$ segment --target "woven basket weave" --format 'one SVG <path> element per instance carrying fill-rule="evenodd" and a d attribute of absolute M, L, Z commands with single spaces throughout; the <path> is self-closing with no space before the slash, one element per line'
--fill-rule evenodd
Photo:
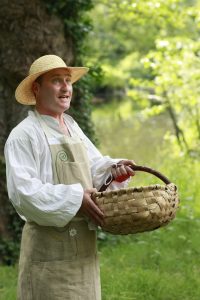
<path fill-rule="evenodd" d="M 117 190 L 113 191 L 104 191 L 114 178 L 111 175 L 106 182 L 101 188 L 99 192 L 93 194 L 93 200 L 104 213 L 105 217 L 105 224 L 102 228 L 102 230 L 110 233 L 122 235 L 138 233 L 138 232 L 151 231 L 166 225 L 175 217 L 179 202 L 177 187 L 169 181 L 169 179 L 157 171 L 149 168 L 135 165 L 131 168 L 136 171 L 144 171 L 155 175 L 165 182 L 165 186 L 159 184 L 141 187 L 137 187 Z"/>

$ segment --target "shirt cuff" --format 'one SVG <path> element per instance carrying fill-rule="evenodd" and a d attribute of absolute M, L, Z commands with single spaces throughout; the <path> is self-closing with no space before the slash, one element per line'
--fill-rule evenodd
<path fill-rule="evenodd" d="M 71 187 L 71 200 L 67 199 L 67 207 L 69 204 L 70 211 L 70 215 L 66 217 L 69 219 L 67 223 L 76 215 L 81 206 L 83 198 L 84 190 L 81 184 L 77 183 L 79 184 L 72 184 Z"/>

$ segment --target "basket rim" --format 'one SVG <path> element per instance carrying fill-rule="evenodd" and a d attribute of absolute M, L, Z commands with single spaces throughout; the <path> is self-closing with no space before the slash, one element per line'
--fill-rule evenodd
<path fill-rule="evenodd" d="M 123 194 L 127 192 L 129 193 L 138 192 L 148 191 L 155 190 L 172 190 L 177 191 L 177 187 L 174 183 L 171 183 L 167 184 L 154 184 L 143 186 L 134 187 L 118 189 L 119 190 L 114 190 L 106 191 L 108 190 L 101 192 L 94 192 L 93 195 L 98 198 L 98 197 L 110 195 L 114 195 Z"/>

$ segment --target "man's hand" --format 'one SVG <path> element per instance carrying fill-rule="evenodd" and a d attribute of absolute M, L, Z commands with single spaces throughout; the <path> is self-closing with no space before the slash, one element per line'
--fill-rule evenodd
<path fill-rule="evenodd" d="M 131 176 L 134 176 L 135 174 L 135 173 L 131 168 L 130 166 L 135 165 L 134 161 L 130 160 L 123 160 L 112 166 L 111 172 L 113 176 L 115 181 L 120 182 L 122 182 L 126 180 Z"/>
<path fill-rule="evenodd" d="M 97 191 L 95 188 L 91 188 L 84 191 L 83 200 L 82 199 L 82 204 L 79 210 L 80 212 L 88 217 L 93 220 L 94 224 L 102 226 L 104 224 L 104 220 L 103 219 L 104 215 L 103 213 L 94 202 L 91 197 L 91 194 Z"/>

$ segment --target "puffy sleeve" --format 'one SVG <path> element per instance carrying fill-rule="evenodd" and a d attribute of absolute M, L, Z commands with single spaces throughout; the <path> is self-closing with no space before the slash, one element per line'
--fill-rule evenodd
<path fill-rule="evenodd" d="M 68 185 L 60 184 L 54 185 L 48 182 L 42 182 L 40 174 L 39 165 L 41 158 L 36 150 L 39 146 L 29 139 L 21 138 L 16 139 L 8 140 L 5 146 L 6 169 L 8 194 L 11 201 L 18 213 L 24 220 L 33 221 L 40 225 L 47 226 L 54 226 L 61 227 L 66 225 L 75 215 L 81 206 L 83 195 L 83 189 L 81 184 L 76 184 Z"/>
<path fill-rule="evenodd" d="M 105 182 L 108 177 L 111 173 L 111 169 L 112 165 L 122 160 L 124 160 L 124 158 L 112 158 L 109 156 L 103 156 L 100 152 L 96 147 L 83 132 L 77 124 L 76 125 L 77 129 L 83 140 L 88 150 L 88 154 L 90 163 L 93 182 L 93 185 L 98 191 L 100 188 Z M 114 181 L 110 185 L 107 189 L 108 190 L 114 190 L 126 187 L 131 179 L 127 179 L 127 180 L 121 183 Z"/>

